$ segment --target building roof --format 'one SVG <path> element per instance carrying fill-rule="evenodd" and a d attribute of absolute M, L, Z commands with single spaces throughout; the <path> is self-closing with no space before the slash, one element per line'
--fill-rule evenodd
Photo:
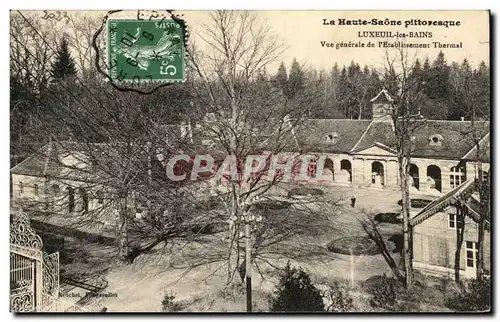
<path fill-rule="evenodd" d="M 393 99 L 389 94 L 386 89 L 382 89 L 375 97 L 370 100 L 370 102 L 381 101 L 389 102 L 393 102 Z"/>
<path fill-rule="evenodd" d="M 471 148 L 474 144 L 471 138 L 472 125 L 472 121 L 452 121 L 430 120 L 422 120 L 422 125 L 417 127 L 414 133 L 416 145 L 414 156 L 437 158 L 452 159 L 461 159 Z M 489 132 L 490 124 L 487 120 L 483 122 L 475 122 L 474 128 L 480 137 L 484 137 Z M 440 145 L 429 145 L 429 139 L 435 135 L 440 135 L 442 140 Z"/>
<path fill-rule="evenodd" d="M 127 166 L 130 168 L 146 166 L 141 160 L 141 156 L 145 156 L 145 146 L 128 146 L 118 143 L 114 144 L 104 143 L 83 143 L 68 141 L 59 141 L 57 142 L 50 142 L 44 146 L 32 155 L 11 169 L 11 173 L 16 174 L 47 177 L 52 178 L 92 182 L 102 182 L 105 180 L 117 180 L 116 176 L 117 170 Z M 65 164 L 64 161 L 68 157 L 81 164 L 81 166 L 73 164 Z"/>
<path fill-rule="evenodd" d="M 379 143 L 391 148 L 395 148 L 395 138 L 392 121 L 383 121 L 381 122 L 372 122 L 363 135 L 360 140 L 356 144 L 354 148 L 357 149 L 362 149 L 374 145 L 375 143 Z"/>
<path fill-rule="evenodd" d="M 355 154 L 359 151 L 372 146 L 381 146 L 391 150 L 396 150 L 396 140 L 393 121 L 334 119 L 321 119 L 293 120 L 288 117 L 284 119 L 268 119 L 258 124 L 242 124 L 234 131 L 252 134 L 241 138 L 239 145 L 252 153 L 263 151 L 283 152 L 288 151 Z M 451 121 L 414 119 L 412 138 L 414 145 L 412 156 L 417 157 L 440 159 L 467 160 L 475 160 L 477 156 L 474 140 L 474 136 L 482 138 L 479 145 L 481 150 L 480 161 L 490 162 L 490 142 L 489 135 L 490 121 Z M 92 143 L 88 144 L 65 141 L 46 145 L 29 157 L 11 169 L 11 173 L 38 176 L 71 176 L 60 162 L 60 154 L 80 151 L 96 160 L 107 160 L 110 165 L 119 166 L 122 160 L 141 157 L 147 148 L 143 146 L 134 146 L 129 153 L 125 153 L 121 144 Z M 217 126 L 227 127 L 223 120 L 202 125 L 181 124 L 160 126 L 152 131 L 157 136 L 151 139 L 162 143 L 161 151 L 157 152 L 167 155 L 172 153 L 199 154 L 208 154 L 223 160 L 229 149 L 218 139 Z M 386 90 L 382 90 L 372 101 L 383 100 L 388 101 L 392 100 Z M 96 171 L 85 174 L 88 178 L 97 177 Z M 432 142 L 436 137 L 438 142 Z"/>
<path fill-rule="evenodd" d="M 472 155 L 475 153 L 469 152 L 474 145 L 472 138 L 472 122 L 468 121 L 419 120 L 413 123 L 414 128 L 413 135 L 414 146 L 412 156 L 439 159 L 461 159 L 467 155 Z M 394 133 L 393 125 L 393 121 L 383 121 L 381 122 L 373 122 L 368 128 L 359 141 L 355 146 L 356 150 L 371 146 L 376 143 L 380 143 L 392 149 L 396 148 L 396 137 Z M 481 138 L 485 136 L 489 133 L 489 121 L 482 121 L 480 122 L 475 122 L 475 129 Z M 489 162 L 489 149 L 485 149 L 482 160 Z M 436 136 L 440 139 L 438 144 L 431 144 L 432 136 Z"/>
<path fill-rule="evenodd" d="M 328 152 L 347 153 L 354 147 L 370 124 L 372 120 L 357 120 L 335 119 L 310 119 L 306 120 L 295 129 L 298 143 L 302 151 Z M 330 134 L 333 140 L 328 139 Z"/>
<path fill-rule="evenodd" d="M 480 220 L 479 210 L 472 197 L 471 196 L 477 189 L 475 179 L 470 179 L 456 187 L 447 193 L 441 196 L 427 205 L 413 217 L 409 221 L 409 226 L 415 226 L 419 224 L 437 213 L 442 212 L 447 208 L 454 205 L 459 202 L 463 202 L 467 209 L 466 215 L 470 217 L 476 222 Z M 486 224 L 489 228 L 489 223 Z"/>
<path fill-rule="evenodd" d="M 490 133 L 488 133 L 478 142 L 479 148 L 479 153 L 478 155 L 477 150 L 478 146 L 476 145 L 462 157 L 462 159 L 467 160 L 476 160 L 478 157 L 480 162 L 490 162 L 490 152 L 491 148 L 490 143 Z"/>

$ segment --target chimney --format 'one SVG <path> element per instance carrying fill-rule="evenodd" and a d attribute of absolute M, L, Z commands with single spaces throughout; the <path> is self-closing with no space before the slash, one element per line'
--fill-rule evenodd
<path fill-rule="evenodd" d="M 466 119 L 462 116 L 461 119 L 462 122 Z"/>

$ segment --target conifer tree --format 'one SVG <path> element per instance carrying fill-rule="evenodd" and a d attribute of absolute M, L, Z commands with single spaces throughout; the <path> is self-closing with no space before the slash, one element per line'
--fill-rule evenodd
<path fill-rule="evenodd" d="M 55 61 L 52 64 L 52 74 L 53 78 L 57 81 L 57 80 L 62 81 L 67 79 L 68 77 L 73 76 L 77 73 L 74 60 L 71 56 L 69 49 L 69 45 L 66 38 L 62 38 L 61 42 L 57 50 L 56 57 Z"/>
<path fill-rule="evenodd" d="M 399 82 L 398 77 L 395 70 L 391 67 L 389 70 L 385 71 L 384 80 L 384 86 L 385 88 L 389 93 L 393 97 L 399 94 L 400 89 L 399 86 Z"/>
<path fill-rule="evenodd" d="M 283 91 L 283 95 L 286 91 L 286 87 L 288 82 L 288 76 L 286 67 L 283 61 L 281 63 L 278 69 L 277 73 L 274 78 L 274 85 Z"/>
<path fill-rule="evenodd" d="M 281 276 L 279 284 L 274 298 L 271 299 L 271 311 L 278 312 L 287 312 L 291 311 L 298 312 L 319 312 L 324 311 L 324 305 L 322 297 L 319 291 L 312 283 L 308 275 L 300 268 L 298 269 L 291 267 L 290 262 L 288 262 Z"/>
<path fill-rule="evenodd" d="M 304 74 L 297 60 L 294 57 L 294 59 L 291 66 L 290 71 L 287 88 L 287 92 L 286 94 L 288 98 L 289 99 L 293 99 L 292 98 L 303 90 L 305 86 L 305 79 Z"/>
<path fill-rule="evenodd" d="M 434 61 L 431 68 L 430 67 L 429 76 L 427 82 L 429 82 L 428 91 L 427 95 L 432 99 L 436 99 L 442 102 L 446 102 L 449 97 L 449 78 L 450 70 L 445 59 L 444 54 L 441 50 L 438 55 Z"/>
<path fill-rule="evenodd" d="M 342 111 L 344 115 L 344 118 L 350 118 L 349 111 L 349 93 L 348 82 L 347 71 L 344 65 L 340 73 L 338 84 L 338 97 L 337 101 L 340 103 L 338 105 Z"/>

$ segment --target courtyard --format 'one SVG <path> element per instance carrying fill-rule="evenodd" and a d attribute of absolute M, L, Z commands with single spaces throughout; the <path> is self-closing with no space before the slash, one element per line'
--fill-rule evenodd
<path fill-rule="evenodd" d="M 191 240 L 177 240 L 164 247 L 158 247 L 153 252 L 139 256 L 132 264 L 122 264 L 114 259 L 116 249 L 96 243 L 89 244 L 81 243 L 77 246 L 80 255 L 75 257 L 74 261 L 62 267 L 66 274 L 75 275 L 92 272 L 104 275 L 108 282 L 105 292 L 117 293 L 117 297 L 102 297 L 99 304 L 111 312 L 116 311 L 144 312 L 161 311 L 161 302 L 166 293 L 175 295 L 175 300 L 184 303 L 183 311 L 244 311 L 244 291 L 234 290 L 229 299 L 223 290 L 225 285 L 226 271 L 222 269 L 223 263 L 216 261 L 201 264 L 192 260 L 223 251 L 226 244 L 224 237 L 226 233 L 222 233 L 201 235 Z M 311 247 L 310 254 L 306 260 L 292 261 L 294 265 L 303 267 L 310 275 L 314 283 L 319 284 L 334 280 L 348 280 L 351 285 L 356 285 L 374 276 L 393 275 L 381 254 L 353 256 L 328 251 L 327 244 L 333 240 L 346 237 L 367 236 L 359 221 L 367 216 L 382 213 L 397 213 L 401 210 L 398 204 L 401 192 L 388 190 L 379 190 L 341 186 L 322 187 L 326 196 L 330 196 L 337 201 L 333 211 L 331 230 L 318 236 L 303 236 L 283 243 L 280 247 L 289 247 L 291 252 L 298 245 Z M 276 267 L 283 267 L 289 259 L 285 256 L 276 256 L 265 263 L 259 261 L 257 270 L 254 266 L 253 283 L 255 310 L 267 310 L 267 299 L 277 282 Z M 392 238 L 402 234 L 401 224 L 379 223 L 379 229 L 386 240 L 395 260 L 399 262 L 399 254 Z M 351 207 L 350 199 L 354 196 L 356 200 L 355 207 Z"/>

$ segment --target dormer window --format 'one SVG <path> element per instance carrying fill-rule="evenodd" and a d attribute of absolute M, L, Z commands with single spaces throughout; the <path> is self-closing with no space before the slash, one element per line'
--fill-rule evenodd
<path fill-rule="evenodd" d="M 434 134 L 429 137 L 429 144 L 432 146 L 441 146 L 443 138 L 442 136 L 438 134 Z"/>
<path fill-rule="evenodd" d="M 334 142 L 338 137 L 338 133 L 336 132 L 335 132 L 328 134 L 326 137 L 327 141 L 332 142 Z"/>

